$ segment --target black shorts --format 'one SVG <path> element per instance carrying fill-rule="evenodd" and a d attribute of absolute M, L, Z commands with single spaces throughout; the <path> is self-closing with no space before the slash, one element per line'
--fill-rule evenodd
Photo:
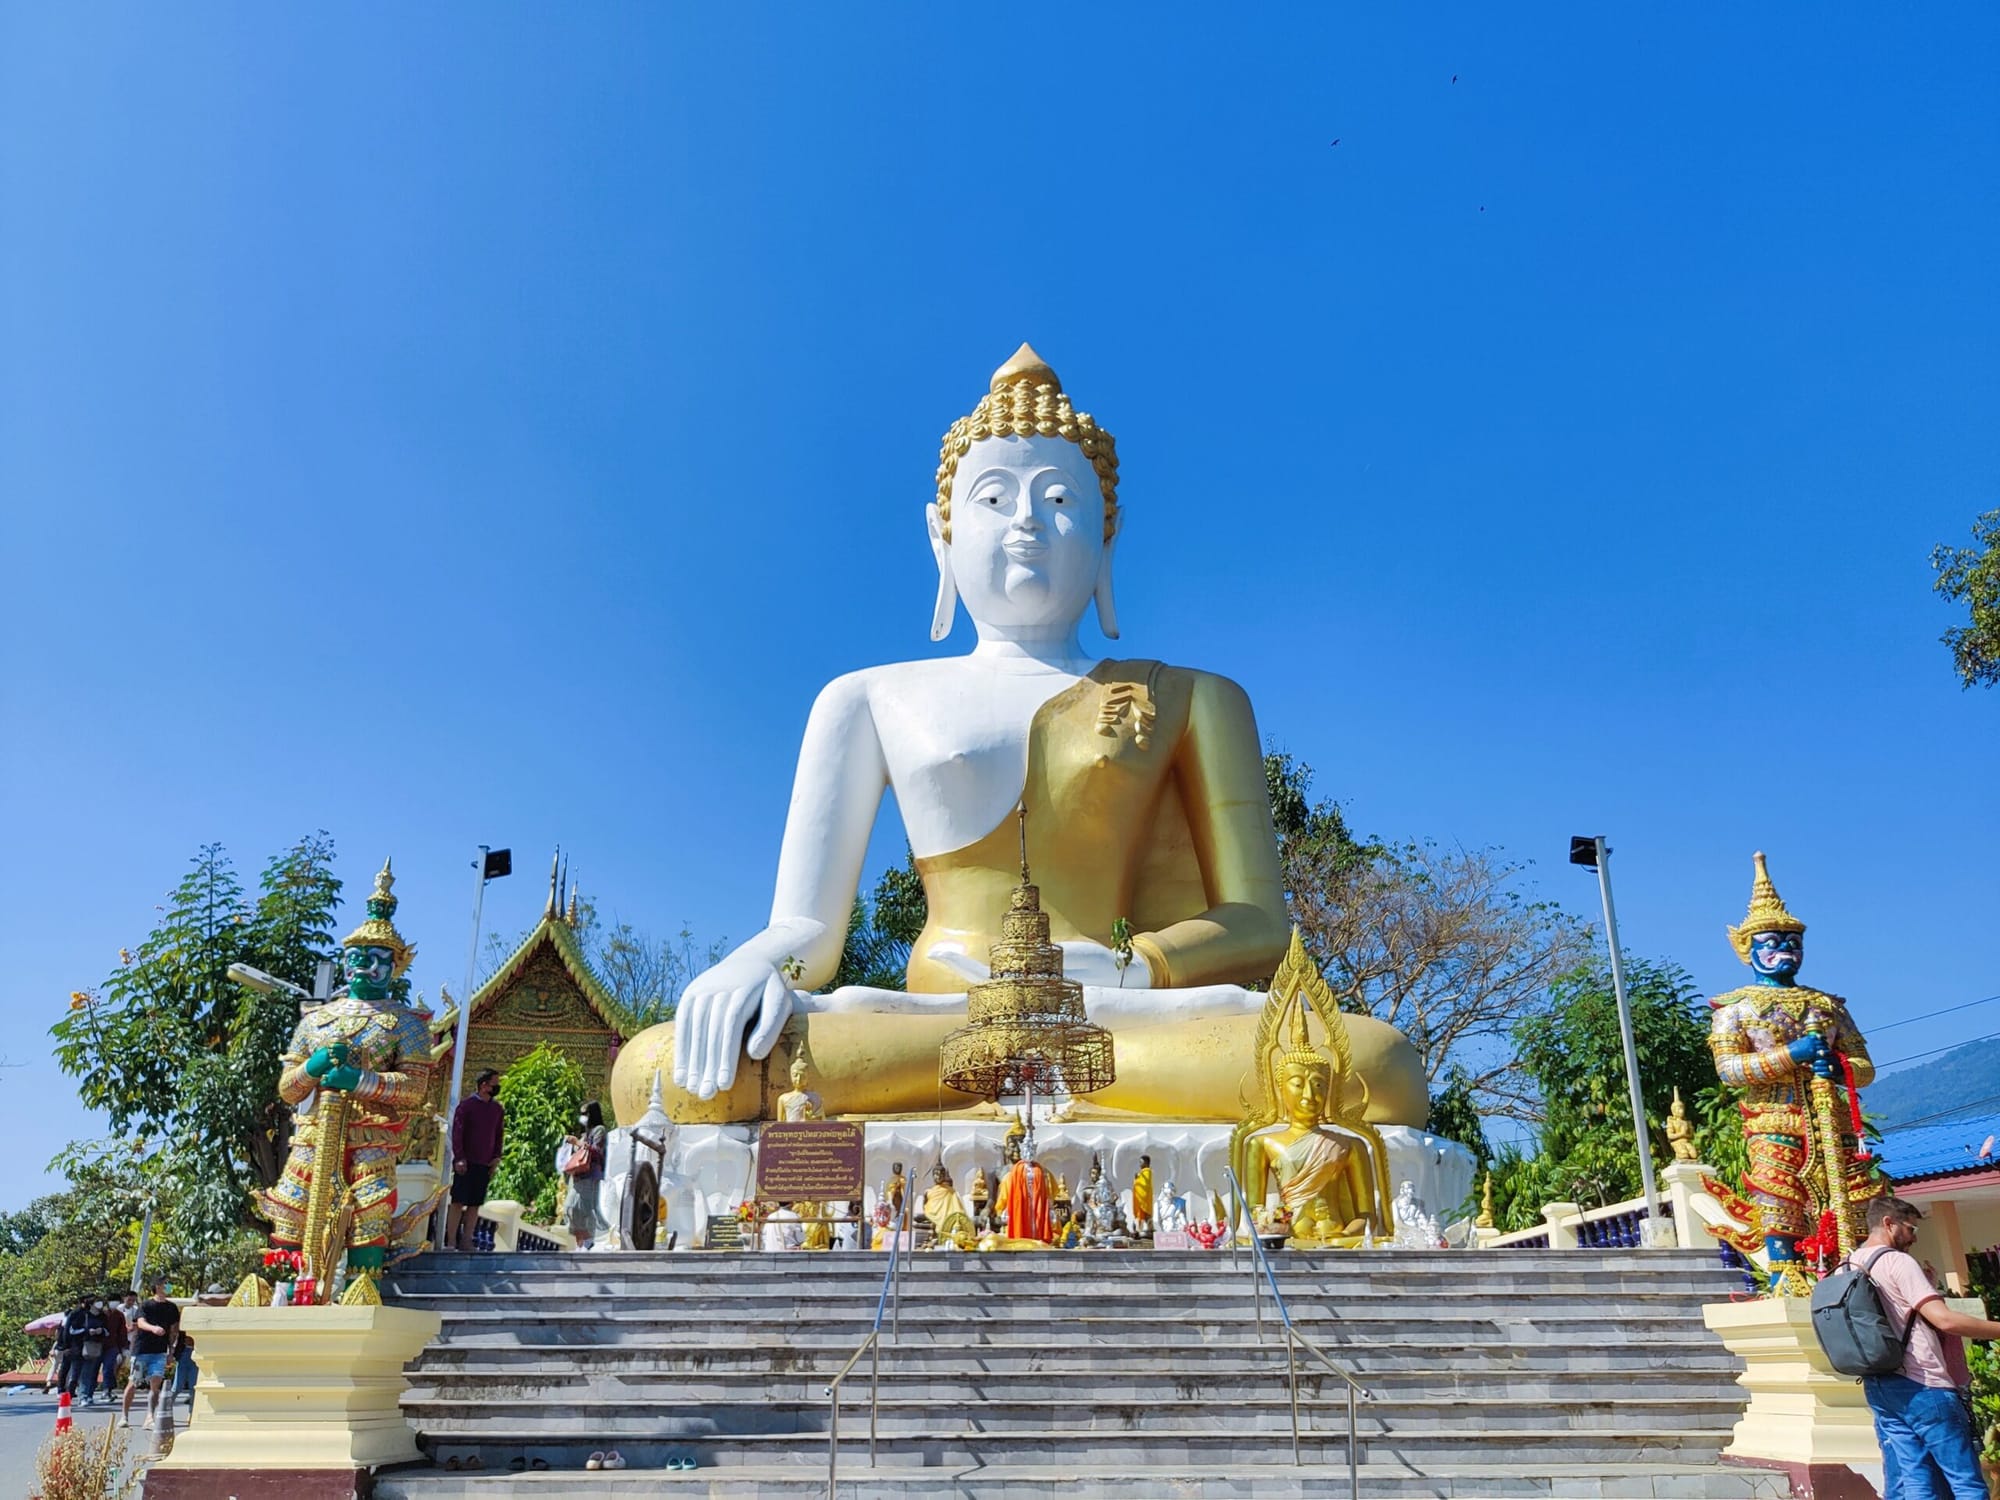
<path fill-rule="evenodd" d="M 450 1196 L 452 1203 L 473 1208 L 481 1206 L 486 1200 L 493 1169 L 489 1166 L 468 1165 L 465 1170 L 454 1175 Z"/>

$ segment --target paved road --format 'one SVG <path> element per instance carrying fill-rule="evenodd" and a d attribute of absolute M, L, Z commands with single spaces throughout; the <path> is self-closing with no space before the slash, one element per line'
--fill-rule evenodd
<path fill-rule="evenodd" d="M 22 1500 L 32 1489 L 36 1453 L 53 1431 L 57 1400 L 36 1390 L 26 1395 L 0 1390 L 0 1500 Z M 73 1407 L 74 1425 L 92 1430 L 102 1427 L 115 1413 L 115 1409 Z M 129 1432 L 129 1451 L 135 1459 L 145 1453 L 152 1434 L 138 1427 Z M 144 1397 L 134 1398 L 134 1419 L 144 1421 Z M 184 1428 L 188 1409 L 184 1401 L 177 1409 L 177 1418 Z"/>

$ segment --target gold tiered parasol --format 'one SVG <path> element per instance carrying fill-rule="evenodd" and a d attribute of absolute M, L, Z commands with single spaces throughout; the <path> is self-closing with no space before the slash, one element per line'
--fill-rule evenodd
<path fill-rule="evenodd" d="M 1021 813 L 1022 879 L 1001 922 L 1001 937 L 990 949 L 990 978 L 969 987 L 968 1025 L 947 1035 L 940 1050 L 940 1077 L 947 1087 L 991 1100 L 1018 1093 L 1084 1095 L 1109 1086 L 1115 1079 L 1112 1035 L 1085 1019 L 1081 985 L 1063 978 L 1063 951 L 1050 940 L 1050 917 L 1040 909 L 1039 890 L 1031 881 L 1027 858 L 1024 808 Z"/>

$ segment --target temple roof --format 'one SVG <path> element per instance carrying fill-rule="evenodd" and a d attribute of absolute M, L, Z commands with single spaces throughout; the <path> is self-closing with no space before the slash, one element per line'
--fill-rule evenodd
<path fill-rule="evenodd" d="M 553 902 L 538 924 L 471 997 L 471 1014 L 474 1025 L 511 987 L 544 947 L 551 949 L 577 987 L 587 1007 L 623 1041 L 644 1030 L 645 1021 L 618 1001 L 591 969 L 571 917 L 554 908 Z M 437 1043 L 433 1050 L 434 1059 L 451 1055 L 459 1006 L 456 1002 L 444 1006 L 429 1025 Z"/>
<path fill-rule="evenodd" d="M 1889 1174 L 1900 1184 L 1978 1172 L 2000 1171 L 2000 1113 L 1975 1114 L 1950 1123 L 1885 1130 L 1875 1148 Z"/>

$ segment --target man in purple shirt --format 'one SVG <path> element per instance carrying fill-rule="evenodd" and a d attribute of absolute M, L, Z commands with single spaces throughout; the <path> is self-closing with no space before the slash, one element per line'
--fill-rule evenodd
<path fill-rule="evenodd" d="M 491 1068 L 479 1072 L 473 1092 L 460 1101 L 452 1121 L 450 1142 L 453 1173 L 450 1214 L 447 1223 L 447 1241 L 460 1251 L 471 1251 L 480 1206 L 485 1202 L 493 1170 L 501 1159 L 504 1111 L 497 1100 L 499 1073 Z"/>

